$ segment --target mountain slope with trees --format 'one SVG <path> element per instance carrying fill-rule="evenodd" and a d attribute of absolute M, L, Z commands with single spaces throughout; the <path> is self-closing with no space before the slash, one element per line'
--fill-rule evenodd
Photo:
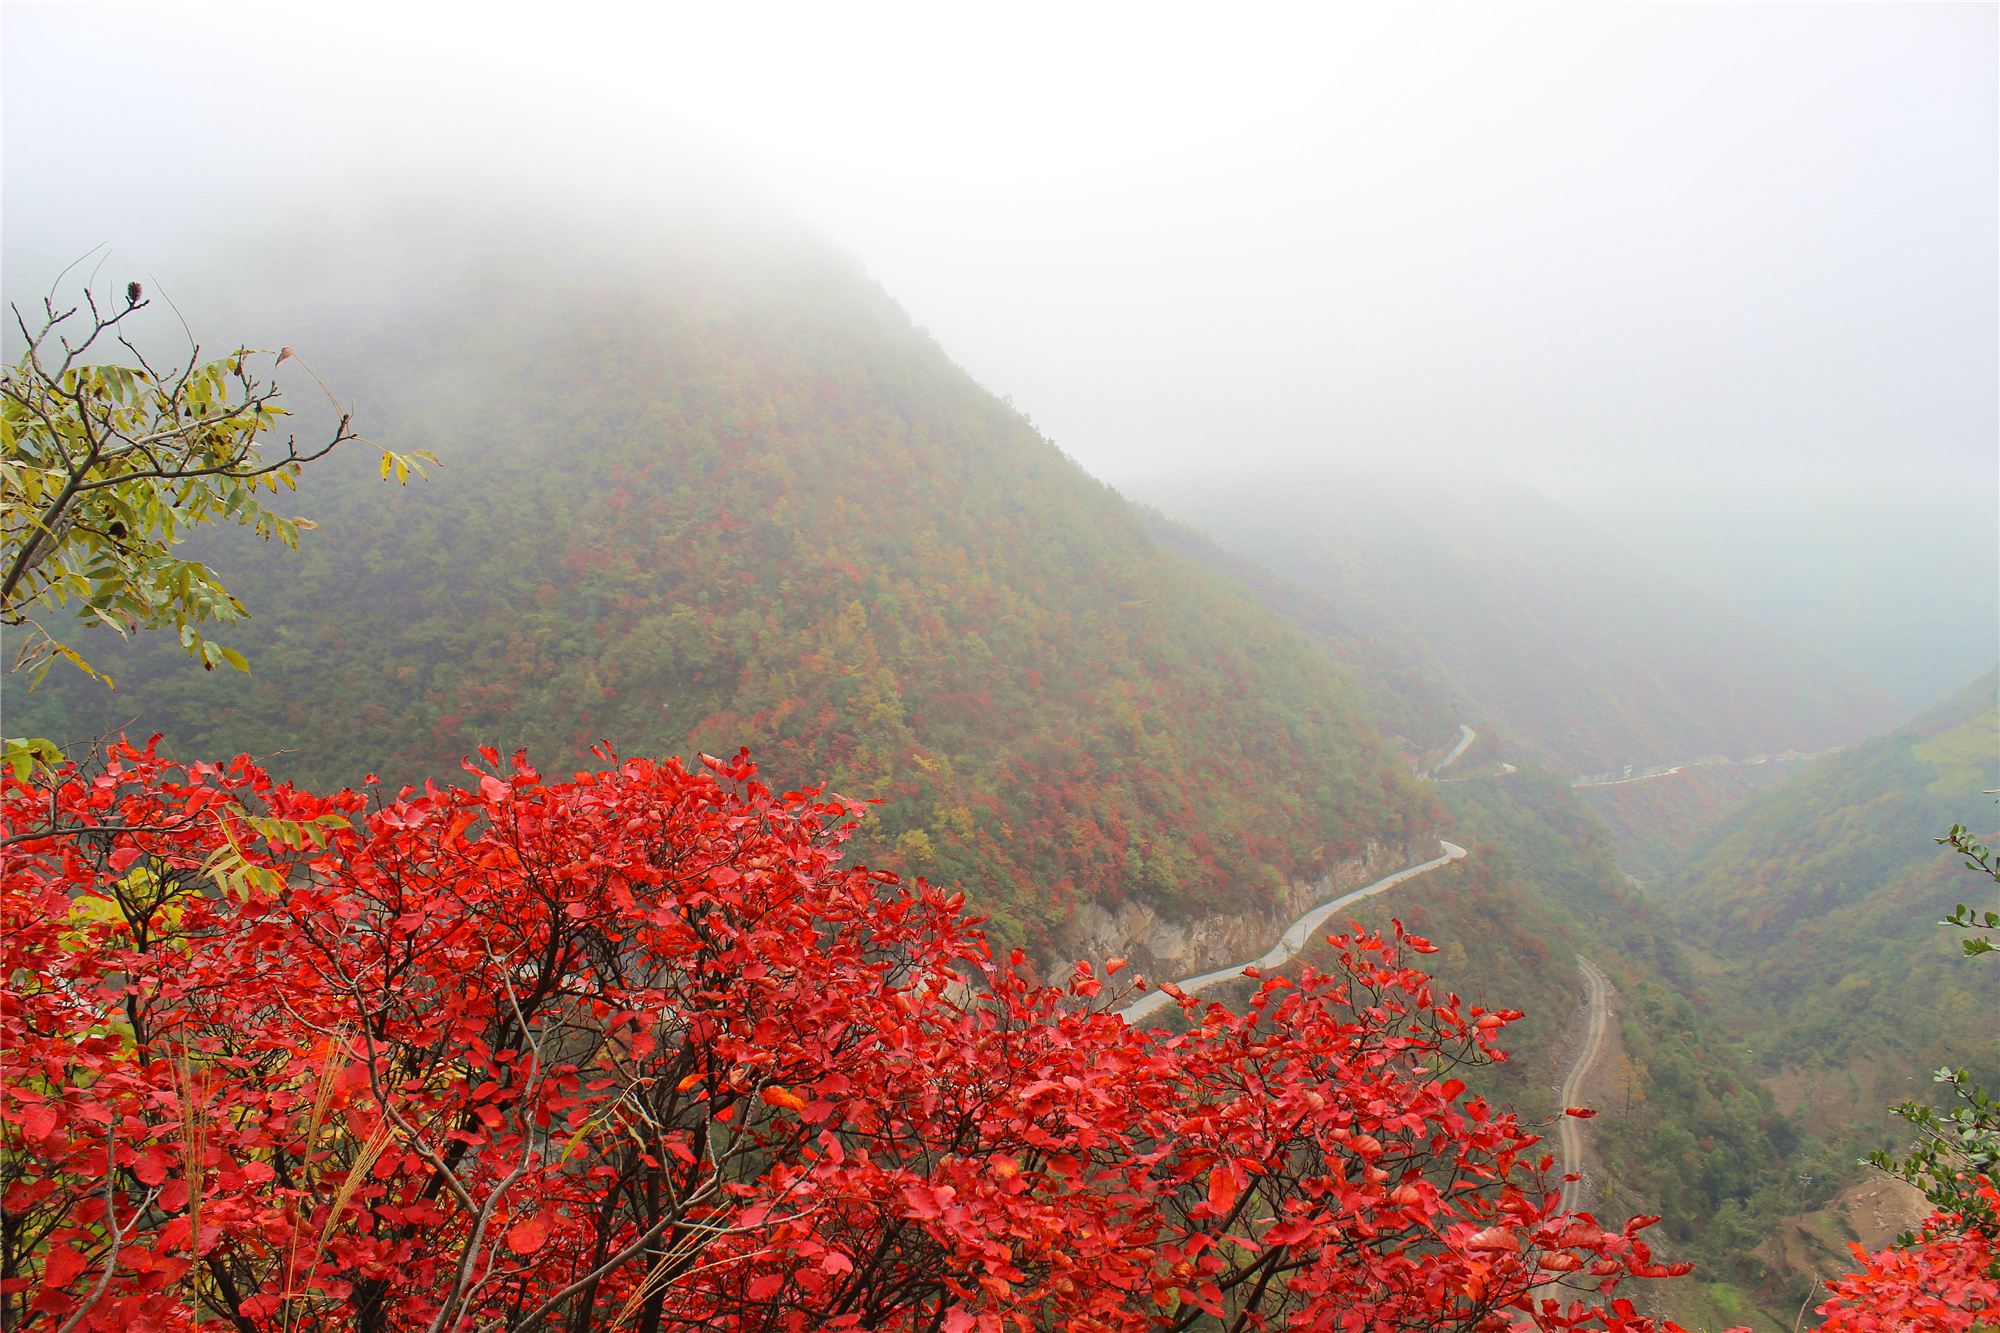
<path fill-rule="evenodd" d="M 1695 765 L 1644 778 L 1591 784 L 1576 788 L 1578 797 L 1611 831 L 1623 870 L 1649 882 L 1674 871 L 1715 826 L 1753 796 L 1806 769 L 1814 760 L 1802 756 L 1788 760 L 1771 759 L 1756 763 Z"/>
<path fill-rule="evenodd" d="M 1793 644 L 1648 566 L 1606 534 L 1516 481 L 1433 466 L 1419 477 L 1305 468 L 1280 477 L 1217 477 L 1145 493 L 1167 513 L 1323 598 L 1345 623 L 1406 661 L 1468 710 L 1465 720 L 1498 728 L 1528 760 L 1565 773 L 1594 773 L 1720 754 L 1739 759 L 1761 752 L 1819 752 L 1896 724 L 1906 713 L 1879 687 L 1811 650 Z"/>
<path fill-rule="evenodd" d="M 728 753 L 747 745 L 779 784 L 826 782 L 849 797 L 881 800 L 856 842 L 868 862 L 966 884 L 1005 940 L 1047 946 L 1076 902 L 1141 896 L 1167 914 L 1251 906 L 1347 857 L 1425 852 L 1441 813 L 1368 721 L 1358 692 L 1302 638 L 1160 546 L 1120 496 L 1088 476 L 1010 407 L 981 389 L 853 267 L 808 244 L 746 252 L 682 237 L 593 266 L 561 241 L 462 244 L 460 267 L 382 314 L 321 323 L 309 334 L 318 369 L 359 405 L 373 439 L 443 459 L 439 484 L 382 492 L 369 469 L 332 459 L 302 481 L 299 508 L 323 526 L 298 557 L 224 535 L 198 548 L 256 615 L 232 641 L 253 663 L 249 685 L 183 669 L 172 644 L 91 645 L 121 685 L 114 696 L 76 677 L 9 704 L 41 734 L 75 737 L 115 727 L 163 732 L 175 753 L 265 755 L 280 774 L 327 785 L 378 772 L 393 783 L 451 772 L 476 745 L 525 746 L 545 766 L 579 762 L 601 738 L 623 754 Z"/>
<path fill-rule="evenodd" d="M 2000 1007 L 2000 972 L 1960 953 L 1957 937 L 1935 923 L 1961 901 L 1992 909 L 1994 885 L 1933 840 L 1954 823 L 1970 823 L 1980 835 L 1991 834 L 1995 813 L 1989 791 L 2000 786 L 2000 709 L 1996 709 L 1996 673 L 1990 673 L 1904 727 L 1817 762 L 1803 774 L 1754 799 L 1718 826 L 1662 890 L 1688 937 L 1719 958 L 1759 1024 L 1754 1043 L 1767 1066 L 1843 1067 L 1871 1059 L 1924 1074 L 1943 1064 L 1970 1066 L 1990 1083 L 2000 1071 L 2000 1039 L 1991 1020 Z"/>
<path fill-rule="evenodd" d="M 1325 598 L 1285 580 L 1254 561 L 1220 547 L 1189 526 L 1167 518 L 1156 509 L 1140 505 L 1139 516 L 1160 544 L 1255 604 L 1266 609 L 1319 650 L 1361 695 L 1378 729 L 1394 741 L 1402 741 L 1413 763 L 1441 756 L 1456 741 L 1463 708 L 1381 644 L 1357 633 Z"/>

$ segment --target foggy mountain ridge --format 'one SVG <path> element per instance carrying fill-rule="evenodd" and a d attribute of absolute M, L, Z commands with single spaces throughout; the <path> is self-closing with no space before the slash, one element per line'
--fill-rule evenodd
<path fill-rule="evenodd" d="M 1904 477 L 1867 482 L 1802 473 L 1796 481 L 1731 489 L 1672 474 L 1650 479 L 1641 495 L 1628 487 L 1613 495 L 1585 485 L 1556 492 L 1556 498 L 1643 558 L 1728 605 L 1731 610 L 1868 676 L 1914 713 L 1942 702 L 2000 652 L 2000 634 L 1984 615 L 2000 576 L 2000 536 L 1962 513 L 1981 499 L 1976 488 L 1956 496 L 1915 470 Z M 2000 515 L 2000 494 L 1989 509 Z"/>
<path fill-rule="evenodd" d="M 1283 474 L 1212 475 L 1199 483 L 1161 483 L 1141 496 L 1322 598 L 1343 621 L 1409 663 L 1531 761 L 1578 777 L 1682 764 L 1710 754 L 1740 760 L 1784 752 L 1812 753 L 1852 742 L 1901 720 L 1908 711 L 1878 686 L 1812 648 L 1793 643 L 1649 565 L 1611 535 L 1519 481 L 1492 472 L 1379 463 L 1367 468 L 1294 469 Z"/>

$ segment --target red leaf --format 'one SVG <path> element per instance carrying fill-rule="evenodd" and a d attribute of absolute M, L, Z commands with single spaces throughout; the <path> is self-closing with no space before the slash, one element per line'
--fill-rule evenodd
<path fill-rule="evenodd" d="M 1512 1230 L 1504 1227 L 1489 1227 L 1473 1234 L 1467 1238 L 1464 1247 L 1468 1252 L 1505 1252 L 1518 1253 L 1522 1249 L 1519 1240 Z"/>
<path fill-rule="evenodd" d="M 134 1172 L 141 1183 L 150 1187 L 160 1185 L 166 1178 L 171 1160 L 165 1149 L 157 1145 L 152 1145 L 140 1150 L 134 1163 Z"/>
<path fill-rule="evenodd" d="M 26 1137 L 31 1140 L 38 1140 L 48 1137 L 55 1129 L 58 1123 L 58 1118 L 53 1107 L 45 1104 L 30 1104 L 24 1108 L 22 1125 Z"/>
<path fill-rule="evenodd" d="M 123 875 L 143 854 L 139 849 L 131 847 L 123 847 L 112 852 L 109 858 L 110 867 L 115 874 Z"/>
<path fill-rule="evenodd" d="M 546 1242 L 549 1235 L 551 1216 L 547 1209 L 518 1223 L 507 1231 L 506 1239 L 509 1247 L 516 1255 L 527 1255 L 538 1251 Z"/>
<path fill-rule="evenodd" d="M 42 1283 L 49 1288 L 59 1288 L 66 1285 L 87 1267 L 86 1257 L 66 1245 L 51 1250 L 46 1258 Z"/>
<path fill-rule="evenodd" d="M 1214 1167 L 1210 1174 L 1208 1200 L 1210 1207 L 1216 1215 L 1226 1214 L 1234 1205 L 1239 1193 L 1234 1168 L 1224 1162 Z"/>
<path fill-rule="evenodd" d="M 1556 1243 L 1564 1247 L 1587 1248 L 1596 1248 L 1604 1241 L 1606 1233 L 1594 1222 L 1579 1221 L 1571 1223 L 1565 1227 Z"/>
<path fill-rule="evenodd" d="M 760 1097 L 766 1104 L 796 1111 L 803 1111 L 808 1103 L 782 1086 L 770 1085 L 761 1090 Z"/>

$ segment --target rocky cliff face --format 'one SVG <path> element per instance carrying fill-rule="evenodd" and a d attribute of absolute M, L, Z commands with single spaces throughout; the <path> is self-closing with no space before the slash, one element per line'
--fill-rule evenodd
<path fill-rule="evenodd" d="M 1288 925 L 1316 905 L 1436 854 L 1415 845 L 1370 842 L 1357 855 L 1336 863 L 1318 880 L 1293 880 L 1282 900 L 1265 911 L 1207 915 L 1187 920 L 1168 920 L 1143 900 L 1129 899 L 1112 909 L 1091 901 L 1082 904 L 1049 978 L 1055 983 L 1066 983 L 1077 961 L 1087 960 L 1100 970 L 1108 958 L 1124 957 L 1134 971 L 1153 983 L 1176 980 L 1257 958 L 1277 942 Z"/>

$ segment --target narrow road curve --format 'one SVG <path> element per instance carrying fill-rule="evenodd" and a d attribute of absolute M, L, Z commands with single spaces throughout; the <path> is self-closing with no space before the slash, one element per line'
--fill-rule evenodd
<path fill-rule="evenodd" d="M 1467 855 L 1465 848 L 1440 840 L 1441 856 L 1394 873 L 1364 887 L 1309 909 L 1287 928 L 1276 945 L 1257 959 L 1175 982 L 1183 992 L 1191 994 L 1214 985 L 1241 977 L 1246 968 L 1271 969 L 1282 965 L 1306 946 L 1307 941 L 1335 912 L 1355 902 L 1380 893 L 1404 881 Z M 1156 990 L 1116 1012 L 1129 1023 L 1136 1023 L 1175 1001 L 1163 991 Z"/>
<path fill-rule="evenodd" d="M 1436 775 L 1454 763 L 1476 739 L 1476 732 L 1468 724 L 1460 723 L 1461 736 L 1455 746 L 1447 756 L 1432 769 L 1420 776 L 1426 779 L 1435 779 Z"/>
<path fill-rule="evenodd" d="M 1591 962 L 1579 955 L 1577 961 L 1589 991 L 1586 1039 L 1564 1078 L 1560 1091 L 1559 1120 L 1563 1175 L 1580 1174 L 1583 1167 L 1582 1123 L 1576 1118 L 1561 1114 L 1561 1108 L 1580 1104 L 1583 1086 L 1601 1053 L 1608 1020 L 1608 1000 L 1610 989 L 1608 978 Z M 1561 1205 L 1565 1212 L 1574 1208 L 1583 1182 L 1579 1179 L 1563 1183 Z"/>

